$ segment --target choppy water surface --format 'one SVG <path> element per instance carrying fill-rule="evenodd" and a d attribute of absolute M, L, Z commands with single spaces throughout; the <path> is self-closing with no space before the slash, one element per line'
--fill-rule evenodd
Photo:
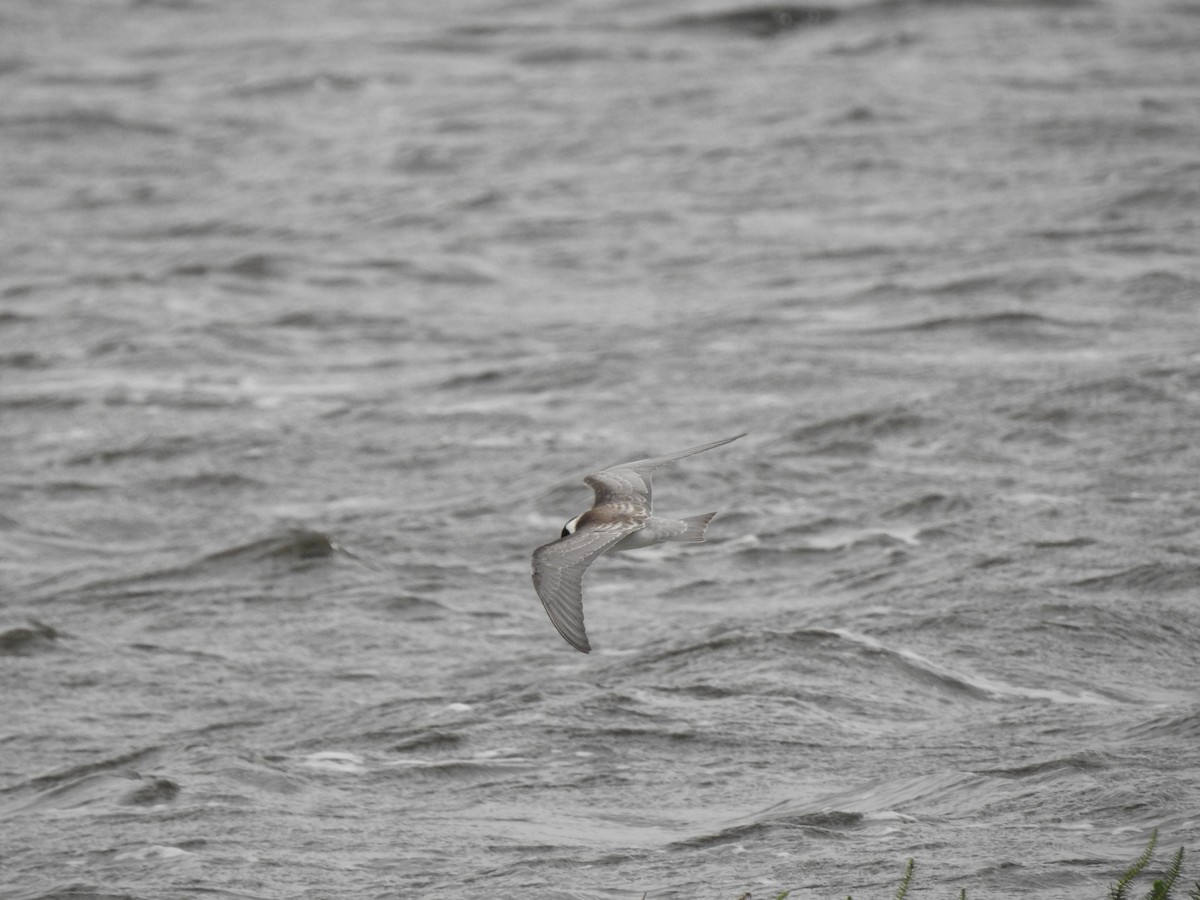
<path fill-rule="evenodd" d="M 719 3 L 472 3 L 96 2 L 16 0 L 0 11 L 0 877 L 4 897 L 678 898 L 890 896 L 910 856 L 928 896 L 1096 898 L 1157 826 L 1165 848 L 1200 851 L 1200 227 L 1200 9 L 1192 2 L 913 2 L 748 11 Z M 580 477 L 600 466 L 746 431 L 751 437 L 677 465 L 657 481 L 658 508 L 683 514 L 720 510 L 707 543 L 601 559 L 586 580 L 590 657 L 559 640 L 530 588 L 528 555 L 591 501 Z"/>

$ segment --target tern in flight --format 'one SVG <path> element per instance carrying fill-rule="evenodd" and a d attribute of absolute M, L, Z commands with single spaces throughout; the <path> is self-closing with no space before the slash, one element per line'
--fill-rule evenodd
<path fill-rule="evenodd" d="M 533 585 L 554 626 L 570 645 L 585 653 L 591 650 L 584 627 L 582 581 L 585 570 L 601 554 L 645 547 L 668 541 L 704 542 L 706 529 L 715 512 L 678 519 L 663 518 L 653 515 L 651 503 L 651 473 L 668 463 L 718 447 L 743 437 L 745 433 L 663 456 L 628 462 L 601 470 L 583 479 L 595 492 L 594 506 L 566 523 L 559 539 L 538 548 L 532 558 Z"/>

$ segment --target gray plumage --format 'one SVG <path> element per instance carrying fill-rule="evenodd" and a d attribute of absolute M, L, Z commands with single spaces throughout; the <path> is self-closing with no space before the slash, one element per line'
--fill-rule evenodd
<path fill-rule="evenodd" d="M 581 652 L 591 652 L 584 625 L 582 597 L 582 577 L 588 566 L 602 553 L 648 546 L 666 541 L 703 542 L 705 529 L 715 512 L 678 520 L 664 519 L 652 515 L 651 473 L 668 463 L 726 444 L 743 436 L 738 435 L 667 455 L 620 464 L 586 476 L 584 482 L 594 490 L 595 500 L 592 508 L 568 522 L 561 538 L 538 548 L 533 554 L 532 569 L 534 587 L 555 627 L 566 641 Z"/>

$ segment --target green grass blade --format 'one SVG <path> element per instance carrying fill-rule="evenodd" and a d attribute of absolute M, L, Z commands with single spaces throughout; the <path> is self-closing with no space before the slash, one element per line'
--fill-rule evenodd
<path fill-rule="evenodd" d="M 1146 900 L 1169 900 L 1170 894 L 1181 872 L 1184 853 L 1182 846 L 1174 856 L 1171 864 L 1163 878 L 1154 880 Z"/>
<path fill-rule="evenodd" d="M 1142 872 L 1152 859 L 1157 842 L 1158 832 L 1155 828 L 1151 833 L 1150 839 L 1145 850 L 1122 875 L 1115 884 L 1110 887 L 1109 896 L 1110 900 L 1128 900 L 1126 891 L 1132 881 Z"/>
<path fill-rule="evenodd" d="M 895 900 L 904 900 L 908 892 L 912 880 L 915 864 L 915 860 L 911 858 L 907 864 L 903 878 L 895 896 Z"/>

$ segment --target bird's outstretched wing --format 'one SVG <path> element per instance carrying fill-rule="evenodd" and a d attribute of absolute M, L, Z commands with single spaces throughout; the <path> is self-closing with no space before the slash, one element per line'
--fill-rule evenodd
<path fill-rule="evenodd" d="M 584 626 L 582 591 L 582 580 L 584 572 L 594 559 L 639 526 L 606 524 L 586 528 L 538 548 L 532 556 L 532 573 L 534 587 L 556 629 L 569 644 L 584 653 L 591 652 Z"/>
<path fill-rule="evenodd" d="M 643 519 L 650 514 L 651 508 L 652 489 L 650 476 L 653 471 L 671 462 L 715 448 L 743 437 L 744 433 L 731 437 L 662 456 L 634 461 L 617 465 L 587 476 L 584 480 L 595 492 L 595 506 L 617 506 L 627 514 L 640 515 Z"/>

